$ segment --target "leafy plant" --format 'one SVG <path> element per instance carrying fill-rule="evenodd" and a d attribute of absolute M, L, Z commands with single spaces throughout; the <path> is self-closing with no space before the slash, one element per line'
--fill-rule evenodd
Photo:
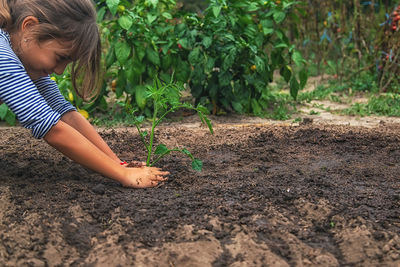
<path fill-rule="evenodd" d="M 285 0 L 281 1 L 263 1 L 211 0 L 210 4 L 203 14 L 187 14 L 182 24 L 174 29 L 179 39 L 178 43 L 182 46 L 183 50 L 180 54 L 189 62 L 192 67 L 190 82 L 191 91 L 197 102 L 205 105 L 215 114 L 222 110 L 229 111 L 233 110 L 240 113 L 252 113 L 261 116 L 270 105 L 268 99 L 269 83 L 274 80 L 274 73 L 277 69 L 289 85 L 291 95 L 295 100 L 299 90 L 305 86 L 308 74 L 305 66 L 306 62 L 301 55 L 289 41 L 281 25 L 297 2 Z M 298 73 L 295 69 L 301 69 Z"/>
<path fill-rule="evenodd" d="M 114 82 L 117 86 L 111 86 L 117 97 L 124 97 L 126 104 L 134 106 L 143 114 L 149 117 L 153 108 L 145 96 L 147 86 L 151 84 L 156 74 L 168 81 L 174 72 L 176 80 L 190 85 L 191 92 L 197 103 L 201 103 L 215 114 L 220 112 L 231 111 L 261 115 L 271 106 L 267 94 L 269 90 L 268 85 L 274 78 L 274 72 L 278 70 L 289 85 L 291 96 L 295 99 L 299 90 L 303 88 L 307 80 L 308 73 L 305 67 L 306 62 L 301 55 L 289 41 L 282 23 L 291 13 L 298 1 L 286 0 L 279 1 L 219 0 L 212 0 L 203 12 L 185 12 L 180 10 L 175 0 L 98 0 L 98 20 L 101 26 L 104 40 L 105 65 L 107 70 L 106 79 Z M 105 86 L 104 94 L 110 93 L 110 86 Z"/>
<path fill-rule="evenodd" d="M 393 93 L 387 93 L 385 94 L 374 95 L 369 98 L 368 103 L 357 103 L 353 104 L 350 108 L 344 110 L 343 113 L 351 115 L 355 115 L 366 116 L 372 115 L 387 116 L 400 117 L 400 95 Z"/>
<path fill-rule="evenodd" d="M 201 160 L 196 158 L 185 148 L 181 148 L 177 147 L 170 149 L 164 144 L 160 144 L 153 150 L 155 129 L 169 113 L 173 112 L 179 109 L 188 109 L 195 110 L 203 123 L 207 124 L 209 130 L 213 135 L 213 130 L 211 122 L 205 115 L 209 112 L 205 107 L 198 105 L 195 107 L 188 103 L 183 103 L 180 101 L 181 93 L 184 87 L 173 83 L 172 80 L 168 83 L 164 83 L 156 76 L 153 86 L 146 86 L 146 90 L 145 95 L 146 99 L 151 100 L 154 108 L 150 133 L 142 128 L 145 118 L 144 116 L 139 116 L 135 117 L 135 125 L 147 152 L 146 166 L 152 166 L 165 156 L 173 152 L 181 152 L 189 157 L 192 161 L 192 168 L 196 170 L 201 171 L 203 165 Z"/>

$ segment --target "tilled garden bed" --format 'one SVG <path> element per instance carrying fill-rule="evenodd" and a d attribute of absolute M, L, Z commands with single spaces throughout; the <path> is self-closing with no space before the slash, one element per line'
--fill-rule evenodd
<path fill-rule="evenodd" d="M 0 266 L 262 266 L 400 266 L 400 125 L 384 125 L 372 128 L 316 125 L 284 126 L 268 124 L 250 125 L 220 124 L 215 126 L 215 134 L 211 136 L 206 128 L 179 126 L 162 126 L 157 131 L 157 141 L 172 146 L 184 146 L 204 163 L 202 173 L 190 169 L 190 160 L 181 154 L 173 154 L 162 159 L 157 165 L 171 173 L 167 182 L 154 189 L 130 189 L 78 165 L 58 153 L 43 141 L 34 140 L 26 130 L 19 128 L 0 128 Z M 145 152 L 134 128 L 100 129 L 101 134 L 123 160 L 145 160 Z"/>

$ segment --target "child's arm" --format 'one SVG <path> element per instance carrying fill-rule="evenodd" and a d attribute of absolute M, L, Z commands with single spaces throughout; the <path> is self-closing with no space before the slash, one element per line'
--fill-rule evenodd
<path fill-rule="evenodd" d="M 99 149 L 102 151 L 112 159 L 118 163 L 122 162 L 121 161 L 105 142 L 90 123 L 77 111 L 71 111 L 64 114 L 60 119 L 67 124 L 72 127 L 85 137 Z"/>
<path fill-rule="evenodd" d="M 61 120 L 71 126 L 83 135 L 96 146 L 114 160 L 120 163 L 120 160 L 112 151 L 109 147 L 98 134 L 91 124 L 82 116 L 70 102 L 68 102 L 60 92 L 58 87 L 56 83 L 48 77 L 43 77 L 34 81 L 33 81 L 41 95 L 45 98 L 48 105 L 55 111 L 62 115 Z"/>
<path fill-rule="evenodd" d="M 162 171 L 158 168 L 151 167 L 131 168 L 122 167 L 116 160 L 110 158 L 106 153 L 102 151 L 95 145 L 75 129 L 62 121 L 58 121 L 47 133 L 44 138 L 45 141 L 65 155 L 80 164 L 119 182 L 124 186 L 142 188 L 156 186 L 158 182 L 166 180 L 165 176 L 169 174 L 168 172 Z"/>

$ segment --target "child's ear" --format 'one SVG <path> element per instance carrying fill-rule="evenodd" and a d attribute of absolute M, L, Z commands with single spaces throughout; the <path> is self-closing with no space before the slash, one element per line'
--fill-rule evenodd
<path fill-rule="evenodd" d="M 21 25 L 21 30 L 22 32 L 30 29 L 30 28 L 39 24 L 39 22 L 37 18 L 33 16 L 27 16 L 23 21 Z"/>

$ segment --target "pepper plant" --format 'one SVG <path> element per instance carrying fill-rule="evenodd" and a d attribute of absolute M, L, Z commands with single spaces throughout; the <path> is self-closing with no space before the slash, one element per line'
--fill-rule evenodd
<path fill-rule="evenodd" d="M 183 23 L 176 27 L 175 31 L 179 39 L 178 43 L 186 50 L 186 59 L 191 65 L 193 70 L 191 75 L 190 84 L 191 91 L 197 102 L 206 105 L 216 114 L 220 110 L 228 111 L 233 110 L 240 113 L 252 113 L 260 116 L 270 105 L 270 90 L 268 86 L 274 79 L 276 69 L 290 86 L 290 95 L 296 99 L 299 90 L 305 86 L 308 74 L 306 67 L 306 63 L 301 54 L 290 41 L 282 24 L 299 2 L 290 0 L 275 1 L 253 0 L 209 0 L 210 4 L 203 14 L 186 14 Z"/>
<path fill-rule="evenodd" d="M 273 102 L 268 85 L 274 78 L 274 73 L 277 69 L 289 84 L 291 96 L 295 99 L 299 90 L 303 88 L 307 80 L 307 71 L 305 67 L 305 61 L 286 36 L 286 32 L 282 23 L 291 14 L 298 1 L 288 0 L 277 1 L 251 0 L 210 0 L 207 9 L 200 14 L 180 10 L 175 0 L 98 0 L 100 22 L 104 39 L 105 55 L 105 65 L 107 69 L 107 79 L 114 81 L 116 98 L 125 97 L 125 103 L 136 107 L 141 112 L 151 117 L 151 104 L 146 102 L 145 92 L 148 84 L 152 83 L 156 73 L 164 80 L 169 80 L 173 71 L 177 81 L 189 84 L 196 103 L 201 103 L 215 114 L 221 111 L 232 111 L 262 115 L 265 109 L 269 108 Z"/>
<path fill-rule="evenodd" d="M 157 145 L 153 150 L 155 132 L 155 128 L 159 125 L 168 114 L 179 109 L 190 109 L 196 111 L 201 121 L 207 125 L 211 134 L 213 134 L 213 130 L 211 122 L 207 117 L 208 110 L 204 107 L 200 105 L 194 106 L 188 103 L 183 103 L 180 101 L 181 97 L 181 91 L 183 90 L 183 86 L 172 82 L 172 77 L 170 83 L 164 83 L 156 76 L 153 86 L 146 86 L 146 92 L 145 94 L 146 98 L 151 100 L 154 108 L 150 133 L 142 128 L 145 118 L 144 116 L 135 116 L 135 125 L 147 152 L 146 166 L 152 166 L 165 156 L 173 152 L 180 152 L 188 156 L 192 161 L 192 168 L 196 170 L 201 171 L 203 165 L 201 160 L 195 157 L 185 148 L 181 148 L 177 147 L 173 148 L 169 148 L 164 144 Z M 136 110 L 132 113 L 134 114 Z"/>

